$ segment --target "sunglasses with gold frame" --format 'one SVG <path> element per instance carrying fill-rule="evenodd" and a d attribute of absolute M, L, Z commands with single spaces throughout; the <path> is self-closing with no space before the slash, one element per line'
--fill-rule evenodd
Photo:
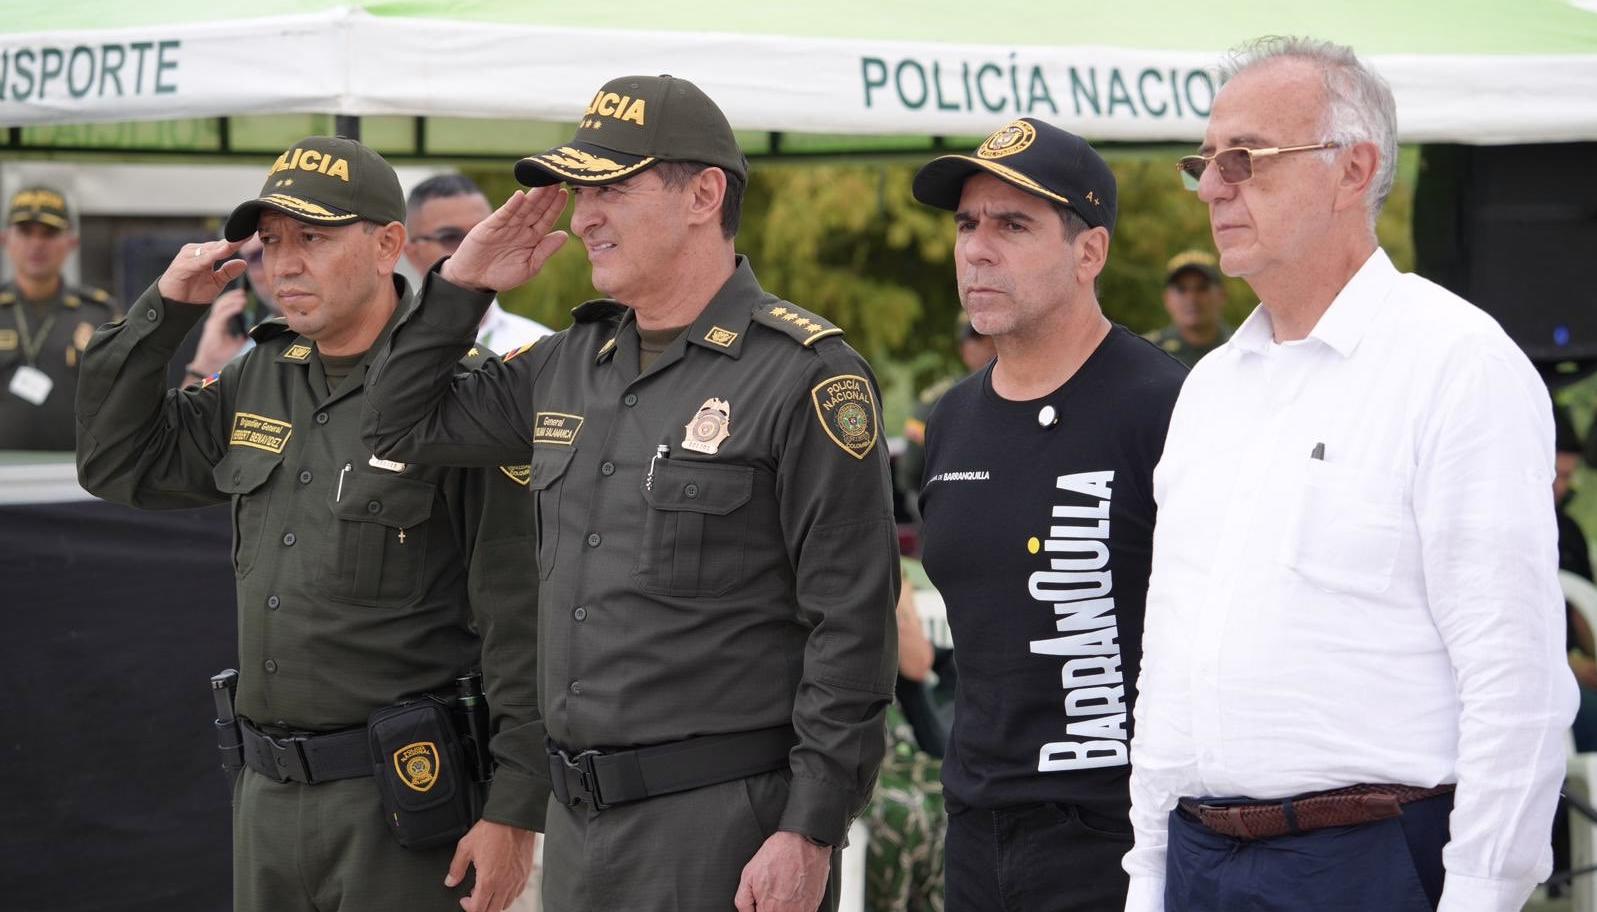
<path fill-rule="evenodd" d="M 1218 166 L 1220 179 L 1227 184 L 1241 184 L 1253 178 L 1253 159 L 1304 151 L 1315 151 L 1336 148 L 1342 144 L 1334 141 L 1325 141 L 1318 143 L 1294 146 L 1258 148 L 1232 147 L 1219 150 L 1209 155 L 1191 155 L 1181 158 L 1176 165 L 1184 187 L 1192 192 L 1198 190 L 1201 177 L 1211 161 Z"/>

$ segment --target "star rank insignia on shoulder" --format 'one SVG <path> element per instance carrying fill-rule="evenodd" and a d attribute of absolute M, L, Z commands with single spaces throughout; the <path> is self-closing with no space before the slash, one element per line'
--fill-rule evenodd
<path fill-rule="evenodd" d="M 756 308 L 752 314 L 753 321 L 777 330 L 807 347 L 824 338 L 843 335 L 843 330 L 820 317 L 784 301 Z"/>

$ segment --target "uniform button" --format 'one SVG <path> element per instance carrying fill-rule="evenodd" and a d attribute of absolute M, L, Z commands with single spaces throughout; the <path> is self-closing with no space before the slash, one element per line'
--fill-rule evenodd
<path fill-rule="evenodd" d="M 310 470 L 302 470 L 299 474 L 298 479 L 301 484 L 309 484 L 312 480 L 313 476 Z"/>
<path fill-rule="evenodd" d="M 601 464 L 600 469 L 602 475 L 607 476 L 613 475 L 616 469 L 614 462 L 607 461 Z"/>
<path fill-rule="evenodd" d="M 579 606 L 573 611 L 573 617 L 576 621 L 581 622 L 585 620 L 588 613 L 586 608 Z"/>
<path fill-rule="evenodd" d="M 266 601 L 267 607 L 271 610 L 275 610 L 280 607 L 281 601 L 279 597 L 275 595 L 271 595 Z"/>
<path fill-rule="evenodd" d="M 239 484 L 242 478 L 242 474 L 240 470 L 235 470 L 232 476 L 232 482 L 235 484 Z"/>
<path fill-rule="evenodd" d="M 684 493 L 686 497 L 691 498 L 697 497 L 699 492 L 699 487 L 694 483 L 687 483 L 684 488 Z"/>
<path fill-rule="evenodd" d="M 323 426 L 328 422 L 329 418 L 328 414 L 324 412 L 318 412 L 315 416 L 315 422 Z"/>
<path fill-rule="evenodd" d="M 623 403 L 628 407 L 632 407 L 636 405 L 638 398 L 636 394 L 628 393 L 623 397 Z"/>
<path fill-rule="evenodd" d="M 150 309 L 146 311 L 146 317 L 148 320 L 153 322 L 159 319 L 159 313 L 154 309 Z"/>
<path fill-rule="evenodd" d="M 600 534 L 596 532 L 589 534 L 586 539 L 587 543 L 590 547 L 597 547 L 602 543 L 602 538 Z"/>
<path fill-rule="evenodd" d="M 580 681 L 573 681 L 569 686 L 570 692 L 574 695 L 580 695 L 583 691 L 582 685 Z"/>
<path fill-rule="evenodd" d="M 278 669 L 278 665 L 275 660 L 268 658 L 263 664 L 264 670 L 268 673 L 275 673 Z"/>
<path fill-rule="evenodd" d="M 294 533 L 290 532 L 284 535 L 282 541 L 285 546 L 290 546 L 294 545 L 297 539 Z"/>
<path fill-rule="evenodd" d="M 368 512 L 372 514 L 376 514 L 380 512 L 382 508 L 381 502 L 377 500 L 372 500 L 367 505 Z"/>

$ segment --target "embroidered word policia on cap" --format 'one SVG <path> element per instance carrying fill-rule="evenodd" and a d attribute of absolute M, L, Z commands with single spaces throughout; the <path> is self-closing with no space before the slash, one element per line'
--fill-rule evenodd
<path fill-rule="evenodd" d="M 594 97 L 585 112 L 585 118 L 593 115 L 597 115 L 635 123 L 640 126 L 645 125 L 646 103 L 644 99 L 627 96 L 605 91 L 601 89 Z"/>
<path fill-rule="evenodd" d="M 281 171 L 296 169 L 315 172 L 339 178 L 347 183 L 350 179 L 349 165 L 346 159 L 330 155 L 314 149 L 304 149 L 297 147 L 281 154 L 270 170 L 268 177 Z"/>

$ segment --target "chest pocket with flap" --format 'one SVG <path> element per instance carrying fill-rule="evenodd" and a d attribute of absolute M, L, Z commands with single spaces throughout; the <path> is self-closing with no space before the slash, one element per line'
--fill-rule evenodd
<path fill-rule="evenodd" d="M 429 521 L 437 488 L 429 482 L 360 470 L 359 466 L 345 477 L 342 492 L 328 503 L 333 517 L 332 549 L 321 556 L 320 583 L 331 599 L 381 607 L 399 607 L 419 597 L 428 554 Z"/>
<path fill-rule="evenodd" d="M 651 484 L 643 492 L 650 508 L 646 513 L 643 541 L 636 572 L 644 589 L 673 596 L 725 595 L 741 578 L 746 540 L 746 511 L 740 510 L 752 498 L 754 467 L 676 459 L 661 459 L 655 462 Z"/>
<path fill-rule="evenodd" d="M 234 447 L 213 467 L 213 481 L 218 491 L 231 496 L 233 543 L 233 562 L 236 576 L 241 579 L 248 575 L 256 560 L 270 507 L 271 489 L 267 482 L 282 460 L 282 455 L 252 448 Z"/>
<path fill-rule="evenodd" d="M 576 452 L 568 447 L 534 446 L 528 485 L 534 496 L 535 523 L 538 537 L 538 570 L 541 579 L 547 580 L 557 558 L 560 526 L 560 505 L 562 486 L 558 483 L 565 473 Z"/>

